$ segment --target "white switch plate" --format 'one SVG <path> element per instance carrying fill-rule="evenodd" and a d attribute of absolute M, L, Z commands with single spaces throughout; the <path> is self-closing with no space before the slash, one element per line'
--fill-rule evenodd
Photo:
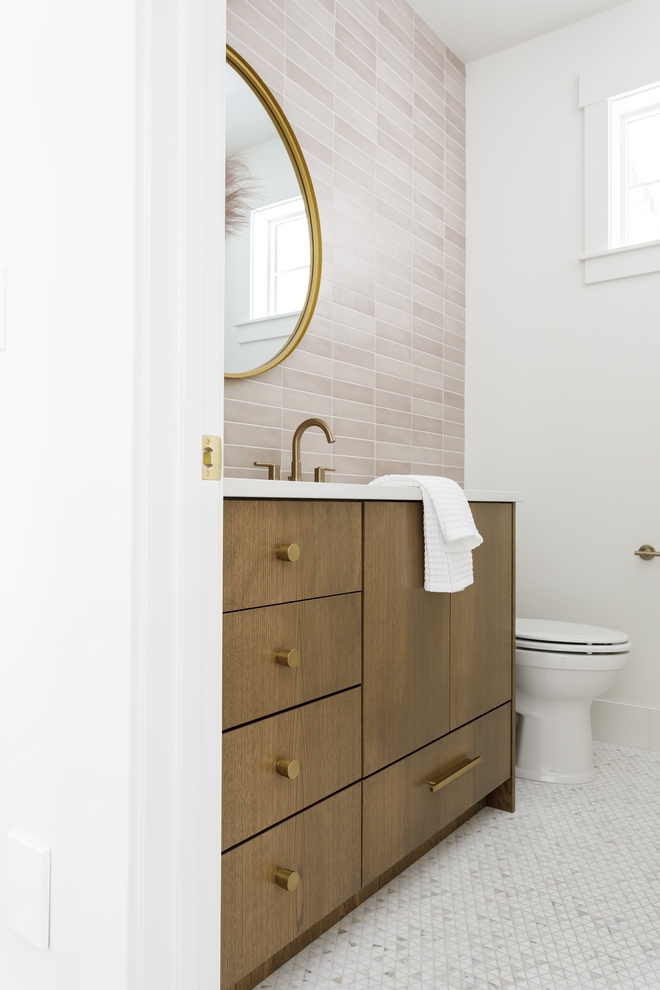
<path fill-rule="evenodd" d="M 8 877 L 7 922 L 10 929 L 40 950 L 47 950 L 49 946 L 50 906 L 50 868 L 51 852 L 49 847 L 12 831 L 8 836 Z"/>

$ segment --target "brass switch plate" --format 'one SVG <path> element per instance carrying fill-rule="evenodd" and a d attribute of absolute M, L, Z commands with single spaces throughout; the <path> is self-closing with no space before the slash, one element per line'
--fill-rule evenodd
<path fill-rule="evenodd" d="M 220 436 L 204 435 L 202 439 L 202 480 L 220 480 L 222 476 L 222 442 Z"/>

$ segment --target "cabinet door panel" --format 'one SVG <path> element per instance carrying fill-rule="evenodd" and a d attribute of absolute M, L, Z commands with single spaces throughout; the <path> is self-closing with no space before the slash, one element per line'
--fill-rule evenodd
<path fill-rule="evenodd" d="M 512 607 L 513 593 L 513 505 L 506 503 L 472 503 L 471 507 L 477 527 L 484 539 L 483 544 L 473 551 L 474 583 L 466 589 L 451 596 L 451 729 L 462 725 L 512 698 L 513 627 Z"/>
<path fill-rule="evenodd" d="M 363 665 L 363 773 L 370 774 L 446 733 L 449 728 L 449 595 L 425 592 L 423 586 L 424 552 L 422 502 L 365 502 L 364 506 Z"/>

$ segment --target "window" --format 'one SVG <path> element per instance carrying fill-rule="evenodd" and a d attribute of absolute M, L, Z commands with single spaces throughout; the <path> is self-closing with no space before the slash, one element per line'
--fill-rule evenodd
<path fill-rule="evenodd" d="M 610 182 L 611 186 L 610 227 L 610 248 L 639 244 L 660 239 L 660 86 L 610 100 Z"/>
<path fill-rule="evenodd" d="M 251 266 L 251 320 L 300 312 L 304 306 L 309 284 L 310 256 L 308 222 L 302 197 L 296 197 L 253 211 L 252 215 Z"/>
<path fill-rule="evenodd" d="M 580 73 L 579 105 L 584 111 L 585 159 L 585 254 L 580 258 L 584 262 L 585 282 L 589 283 L 660 271 L 660 45 L 645 49 L 641 46 L 634 59 L 629 61 L 623 57 Z"/>

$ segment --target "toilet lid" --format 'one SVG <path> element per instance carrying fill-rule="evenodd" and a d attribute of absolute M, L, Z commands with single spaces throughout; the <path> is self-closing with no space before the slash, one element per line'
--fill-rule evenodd
<path fill-rule="evenodd" d="M 623 653 L 630 651 L 630 642 L 627 633 L 596 626 L 569 622 L 518 618 L 516 622 L 516 646 L 521 649 L 557 652 L 592 654 Z"/>

